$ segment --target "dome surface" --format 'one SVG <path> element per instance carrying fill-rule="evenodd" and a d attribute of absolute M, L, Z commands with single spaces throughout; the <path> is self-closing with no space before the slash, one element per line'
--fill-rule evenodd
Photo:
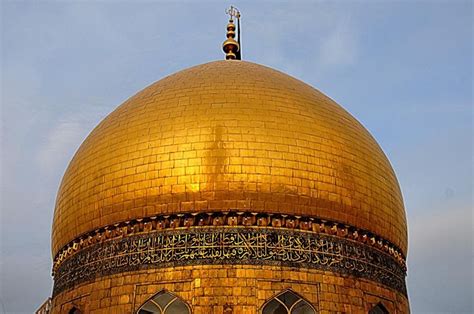
<path fill-rule="evenodd" d="M 156 82 L 133 96 L 104 119 L 91 133 L 78 150 L 65 173 L 58 193 L 52 230 L 52 246 L 53 256 L 65 245 L 83 234 L 108 225 L 133 219 L 164 214 L 237 210 L 309 216 L 327 219 L 370 231 L 392 242 L 406 254 L 407 246 L 407 227 L 402 197 L 394 171 L 384 153 L 366 129 L 344 109 L 329 98 L 303 82 L 270 68 L 244 61 L 217 61 L 186 69 Z"/>

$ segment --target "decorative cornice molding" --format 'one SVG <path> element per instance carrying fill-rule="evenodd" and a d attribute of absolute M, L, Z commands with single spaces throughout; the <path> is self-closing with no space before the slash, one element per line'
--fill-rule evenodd
<path fill-rule="evenodd" d="M 274 265 L 324 270 L 344 275 L 350 275 L 374 281 L 387 286 L 406 295 L 405 270 L 391 255 L 366 244 L 338 236 L 301 230 L 294 230 L 263 226 L 209 226 L 164 230 L 130 235 L 120 238 L 93 244 L 71 256 L 61 264 L 55 274 L 53 296 L 78 284 L 99 277 L 129 271 L 136 271 L 144 269 L 192 265 L 231 264 Z"/>
<path fill-rule="evenodd" d="M 395 259 L 406 273 L 406 260 L 400 249 L 392 243 L 369 231 L 344 224 L 315 217 L 294 216 L 294 215 L 245 212 L 221 211 L 223 212 L 195 213 L 153 216 L 135 219 L 103 227 L 82 235 L 63 247 L 56 255 L 54 259 L 52 272 L 53 276 L 63 262 L 73 255 L 90 246 L 107 240 L 120 238 L 131 235 L 171 229 L 177 230 L 208 226 L 218 226 L 271 227 L 286 230 L 298 230 L 331 235 L 349 239 L 368 245 L 388 254 Z"/>

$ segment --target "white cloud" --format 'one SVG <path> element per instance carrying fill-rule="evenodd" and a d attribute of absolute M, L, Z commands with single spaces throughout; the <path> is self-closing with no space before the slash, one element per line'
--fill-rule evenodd
<path fill-rule="evenodd" d="M 326 75 L 331 73 L 335 68 L 344 70 L 344 66 L 355 64 L 358 56 L 359 25 L 353 17 L 357 12 L 353 10 L 340 10 L 340 8 L 314 3 L 310 5 L 296 4 L 277 9 L 267 7 L 263 9 L 271 10 L 273 19 L 262 19 L 257 16 L 250 16 L 244 25 L 244 54 L 252 60 L 279 69 L 284 72 L 307 81 L 317 78 L 323 79 Z M 292 36 L 281 36 L 288 32 Z"/>
<path fill-rule="evenodd" d="M 324 66 L 333 66 L 350 65 L 355 62 L 357 55 L 357 36 L 355 30 L 348 25 L 340 25 L 330 32 L 327 37 L 322 40 L 321 45 L 319 59 L 319 63 Z"/>
<path fill-rule="evenodd" d="M 115 106 L 115 105 L 110 106 L 105 103 L 112 100 L 97 99 L 89 98 L 83 101 L 89 105 L 83 105 L 80 103 L 72 103 L 68 105 L 69 110 L 62 113 L 56 121 L 52 116 L 48 118 L 52 120 L 51 127 L 45 131 L 45 135 L 42 139 L 43 143 L 37 146 L 36 160 L 40 170 L 50 174 L 55 173 L 60 174 L 66 169 L 67 165 L 81 144 L 98 123 L 106 117 Z"/>
<path fill-rule="evenodd" d="M 59 169 L 64 168 L 68 161 L 70 160 L 89 130 L 84 127 L 84 122 L 76 118 L 60 121 L 57 125 L 52 128 L 46 138 L 46 142 L 40 149 L 37 156 L 37 160 L 42 171 L 46 172 L 56 171 Z"/>

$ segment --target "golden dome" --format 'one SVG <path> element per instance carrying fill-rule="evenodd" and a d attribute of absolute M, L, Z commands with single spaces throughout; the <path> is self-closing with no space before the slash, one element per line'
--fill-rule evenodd
<path fill-rule="evenodd" d="M 64 246 L 81 235 L 105 226 L 132 219 L 157 215 L 185 212 L 240 210 L 310 216 L 338 222 L 367 230 L 395 244 L 406 254 L 407 246 L 407 227 L 402 197 L 393 169 L 379 146 L 366 129 L 345 110 L 329 98 L 308 85 L 278 71 L 256 64 L 240 61 L 217 61 L 186 69 L 152 84 L 122 104 L 95 128 L 77 151 L 64 176 L 58 193 L 52 232 L 52 250 L 54 255 Z"/>

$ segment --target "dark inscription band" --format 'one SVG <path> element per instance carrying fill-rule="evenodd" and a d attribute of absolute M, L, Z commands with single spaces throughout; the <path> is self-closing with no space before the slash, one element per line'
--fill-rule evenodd
<path fill-rule="evenodd" d="M 245 228 L 208 227 L 177 230 L 170 230 L 130 236 L 98 243 L 76 253 L 62 263 L 55 274 L 54 295 L 79 283 L 91 280 L 97 277 L 128 271 L 134 271 L 149 268 L 210 264 L 239 264 L 276 265 L 311 268 L 360 277 L 381 283 L 406 295 L 405 271 L 395 259 L 389 255 L 364 244 L 335 236 L 309 232 L 282 230 L 271 228 Z"/>

